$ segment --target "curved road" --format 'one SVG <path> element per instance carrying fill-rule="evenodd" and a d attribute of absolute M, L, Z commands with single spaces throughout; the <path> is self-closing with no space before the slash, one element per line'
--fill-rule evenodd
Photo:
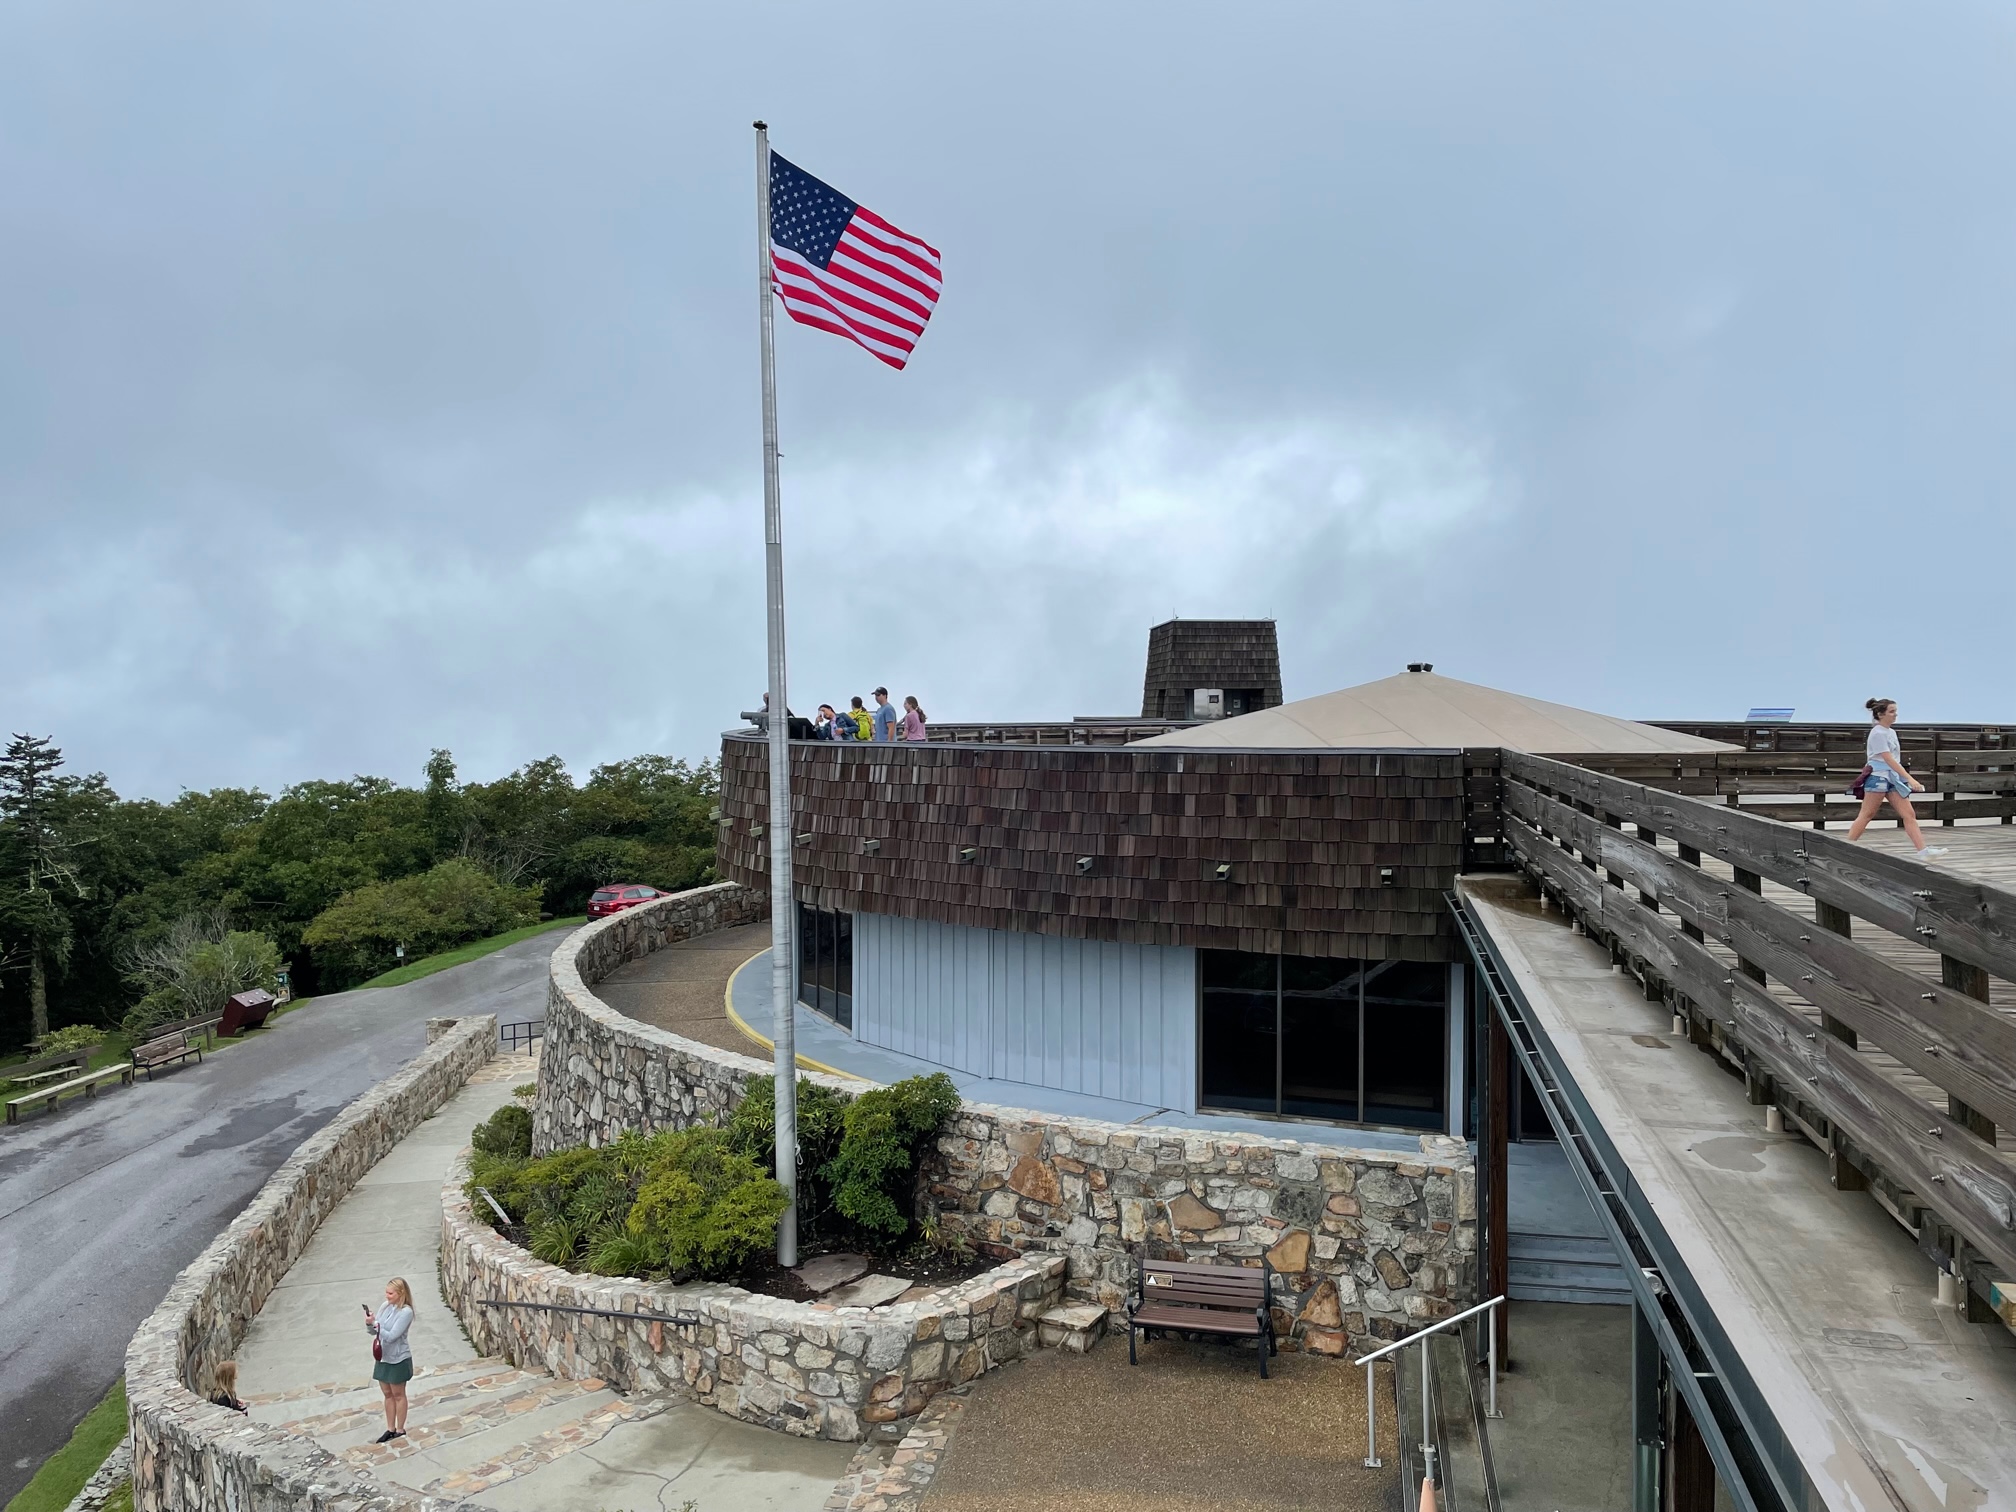
<path fill-rule="evenodd" d="M 559 934 L 550 932 L 402 987 L 355 991 L 317 999 L 246 1040 L 156 1077 L 0 1129 L 0 1477 L 0 1505 L 13 1497 L 117 1379 L 131 1335 L 161 1299 L 176 1275 L 202 1251 L 296 1147 L 357 1095 L 407 1062 L 423 1047 L 428 1017 L 493 1013 L 503 1022 L 544 1018 L 547 961 Z"/>

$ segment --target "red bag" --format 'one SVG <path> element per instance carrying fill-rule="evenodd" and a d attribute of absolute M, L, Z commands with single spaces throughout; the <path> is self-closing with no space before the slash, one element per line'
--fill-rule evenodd
<path fill-rule="evenodd" d="M 382 1361 L 382 1344 L 375 1336 L 372 1345 L 372 1350 L 374 1361 Z"/>
<path fill-rule="evenodd" d="M 1850 786 L 1849 791 L 1852 796 L 1859 800 L 1866 796 L 1866 785 L 1868 780 L 1873 774 L 1873 765 L 1865 765 L 1860 774 Z"/>

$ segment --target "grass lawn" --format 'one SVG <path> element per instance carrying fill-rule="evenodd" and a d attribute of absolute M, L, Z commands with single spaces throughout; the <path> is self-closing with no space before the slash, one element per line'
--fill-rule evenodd
<path fill-rule="evenodd" d="M 448 951 L 408 963 L 360 984 L 365 988 L 381 988 L 402 985 L 481 957 L 502 948 L 551 930 L 576 926 L 587 922 L 584 915 L 559 918 L 471 942 Z"/>
<path fill-rule="evenodd" d="M 67 1444 L 47 1460 L 26 1487 L 6 1504 L 5 1512 L 61 1512 L 125 1436 L 127 1425 L 127 1405 L 122 1376 L 76 1429 Z"/>

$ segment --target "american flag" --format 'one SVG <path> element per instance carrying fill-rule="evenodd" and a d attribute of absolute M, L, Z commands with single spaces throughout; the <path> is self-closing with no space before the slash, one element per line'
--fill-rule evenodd
<path fill-rule="evenodd" d="M 941 290 L 939 251 L 862 207 L 774 152 L 770 155 L 770 236 L 774 288 L 793 320 L 851 339 L 890 366 L 903 368 L 929 320 Z"/>

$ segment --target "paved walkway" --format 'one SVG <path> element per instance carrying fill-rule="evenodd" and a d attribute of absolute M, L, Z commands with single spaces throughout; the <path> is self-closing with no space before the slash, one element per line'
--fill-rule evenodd
<path fill-rule="evenodd" d="M 721 1049 L 761 1055 L 762 1049 L 735 1026 L 727 1012 L 726 990 L 731 976 L 754 954 L 765 951 L 771 939 L 768 921 L 728 929 L 678 943 L 617 968 L 592 990 L 605 1002 L 627 1016 Z"/>
<path fill-rule="evenodd" d="M 471 1506 L 521 1512 L 568 1508 L 661 1512 L 693 1499 L 707 1512 L 812 1512 L 822 1506 L 856 1447 L 777 1435 L 676 1396 L 627 1399 L 597 1381 L 562 1381 L 477 1355 L 441 1296 L 438 1277 L 441 1185 L 473 1126 L 511 1098 L 513 1086 L 534 1079 L 531 1056 L 498 1056 L 453 1100 L 385 1157 L 330 1216 L 253 1322 L 239 1350 L 240 1388 L 257 1418 L 312 1437 L 353 1466 L 417 1492 L 466 1498 Z M 408 1437 L 385 1447 L 372 1442 L 383 1426 L 359 1304 L 380 1305 L 385 1281 L 395 1274 L 407 1278 L 417 1300 Z"/>

